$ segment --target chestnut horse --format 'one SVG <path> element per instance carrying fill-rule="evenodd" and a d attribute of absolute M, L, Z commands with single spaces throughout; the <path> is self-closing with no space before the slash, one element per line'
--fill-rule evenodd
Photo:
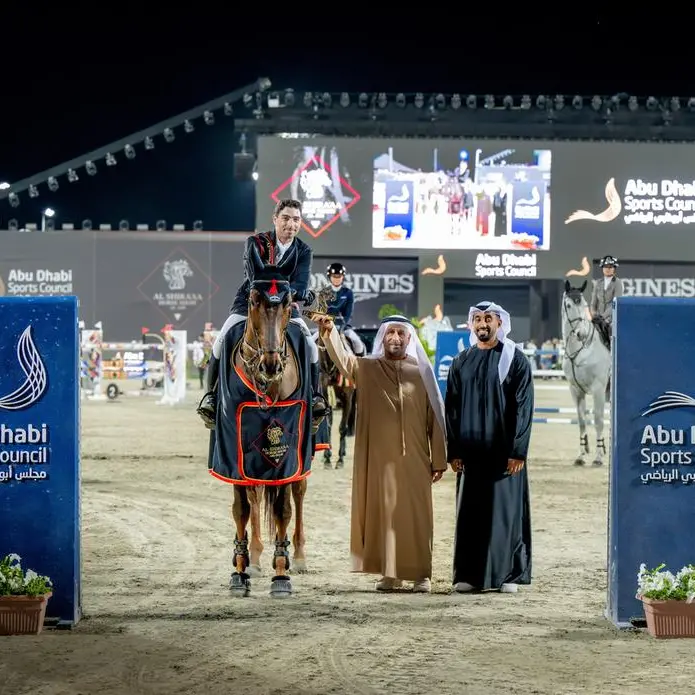
<path fill-rule="evenodd" d="M 261 556 L 264 549 L 260 529 L 260 497 L 264 496 L 266 521 L 269 536 L 274 539 L 275 547 L 270 595 L 276 597 L 291 596 L 292 586 L 288 570 L 302 574 L 307 571 L 304 528 L 304 499 L 308 482 L 304 479 L 290 484 L 257 486 L 234 485 L 231 512 L 236 528 L 234 544 L 234 569 L 230 581 L 230 591 L 237 596 L 248 596 L 251 588 L 250 577 L 261 575 Z M 271 300 L 263 289 L 266 279 L 251 283 L 245 331 L 239 347 L 234 349 L 230 357 L 231 365 L 241 371 L 258 392 L 259 406 L 272 409 L 274 403 L 287 399 L 299 389 L 301 377 L 309 378 L 300 372 L 300 366 L 286 334 L 291 315 L 292 301 L 289 283 L 278 276 L 276 283 L 281 302 Z M 292 540 L 294 551 L 292 567 L 289 559 L 287 534 L 292 515 L 292 502 L 294 502 L 295 528 Z M 251 532 L 250 542 L 246 531 L 249 524 Z"/>

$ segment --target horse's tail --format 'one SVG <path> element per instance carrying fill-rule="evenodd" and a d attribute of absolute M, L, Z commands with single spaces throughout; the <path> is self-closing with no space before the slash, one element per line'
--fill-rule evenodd
<path fill-rule="evenodd" d="M 275 509 L 279 501 L 281 490 L 284 494 L 284 487 L 273 485 L 264 485 L 264 515 L 268 538 L 274 541 L 276 534 Z"/>

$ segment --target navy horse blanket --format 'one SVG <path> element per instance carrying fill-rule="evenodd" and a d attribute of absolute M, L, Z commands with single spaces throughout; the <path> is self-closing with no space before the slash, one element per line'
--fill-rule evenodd
<path fill-rule="evenodd" d="M 288 346 L 298 362 L 300 381 L 298 389 L 290 397 L 271 406 L 272 401 L 256 390 L 253 384 L 234 363 L 244 334 L 245 322 L 240 322 L 229 330 L 221 349 L 217 400 L 216 429 L 211 431 L 208 464 L 209 473 L 223 482 L 238 485 L 284 485 L 304 479 L 310 474 L 313 451 L 313 439 L 311 433 L 311 412 L 312 394 L 309 376 L 310 357 L 306 340 L 299 326 L 289 323 L 287 330 Z"/>

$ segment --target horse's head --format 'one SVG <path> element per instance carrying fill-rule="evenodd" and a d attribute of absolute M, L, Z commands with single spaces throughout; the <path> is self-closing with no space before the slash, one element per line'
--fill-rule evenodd
<path fill-rule="evenodd" d="M 259 375 L 269 382 L 281 377 L 284 370 L 286 358 L 286 347 L 285 343 L 286 331 L 291 315 L 291 291 L 289 282 L 270 265 L 256 276 L 250 287 L 248 309 L 248 323 L 255 338 L 255 347 L 259 352 L 258 365 Z"/>
<path fill-rule="evenodd" d="M 584 325 L 590 321 L 590 316 L 589 307 L 583 294 L 587 284 L 586 280 L 578 287 L 573 287 L 570 282 L 566 279 L 564 290 L 562 304 L 562 310 L 564 318 L 569 324 L 571 332 L 581 339 L 585 337 Z"/>

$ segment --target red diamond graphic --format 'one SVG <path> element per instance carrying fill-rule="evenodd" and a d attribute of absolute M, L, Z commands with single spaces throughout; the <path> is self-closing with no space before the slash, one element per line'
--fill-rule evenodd
<path fill-rule="evenodd" d="M 191 256 L 182 247 L 176 247 L 156 265 L 137 287 L 141 294 L 160 311 L 168 323 L 180 328 L 188 322 L 192 316 L 205 306 L 218 291 L 219 287 Z"/>
<path fill-rule="evenodd" d="M 341 210 L 328 189 L 324 188 L 323 198 L 317 202 L 324 204 L 324 209 L 317 209 L 314 213 L 311 209 L 311 204 L 315 199 L 307 198 L 301 200 L 303 207 L 309 207 L 309 212 L 304 214 L 305 219 L 302 223 L 302 227 L 313 237 L 317 238 L 336 222 L 340 219 Z M 294 181 L 300 178 L 303 172 L 315 170 L 323 170 L 331 177 L 332 171 L 319 155 L 315 155 L 295 172 L 271 194 L 271 198 L 277 203 L 281 198 L 281 192 L 289 186 Z M 360 194 L 342 177 L 338 174 L 338 179 L 343 190 L 353 197 L 341 209 L 347 211 L 357 203 L 361 198 Z M 307 218 L 311 224 L 305 223 Z M 327 204 L 329 209 L 325 209 Z"/>

